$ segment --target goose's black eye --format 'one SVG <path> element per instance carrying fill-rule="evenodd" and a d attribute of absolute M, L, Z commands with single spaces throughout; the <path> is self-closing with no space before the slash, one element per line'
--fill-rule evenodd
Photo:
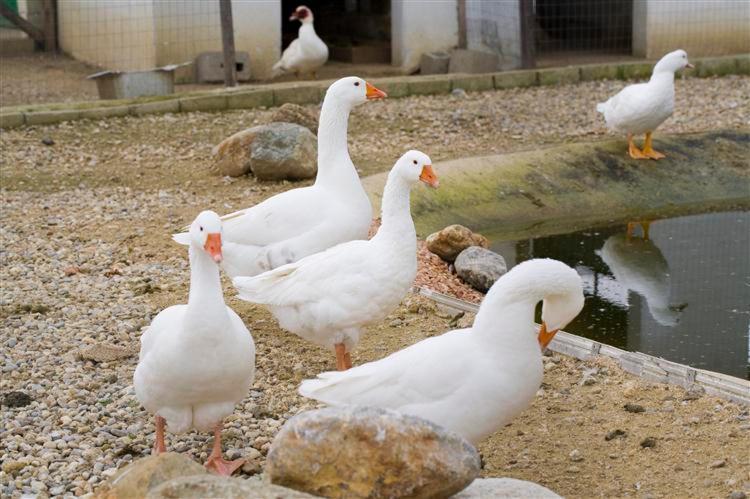
<path fill-rule="evenodd" d="M 202 231 L 203 231 L 203 227 L 201 226 L 199 226 L 199 230 Z"/>
<path fill-rule="evenodd" d="M 417 160 L 413 160 L 413 164 L 417 165 L 418 161 L 417 163 Z"/>
<path fill-rule="evenodd" d="M 354 86 L 359 86 L 360 84 L 360 82 L 356 82 L 355 81 Z"/>

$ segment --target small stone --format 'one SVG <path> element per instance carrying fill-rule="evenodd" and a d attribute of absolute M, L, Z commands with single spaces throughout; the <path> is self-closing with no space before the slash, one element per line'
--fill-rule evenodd
<path fill-rule="evenodd" d="M 293 123 L 309 129 L 313 134 L 317 134 L 318 124 L 318 118 L 304 107 L 297 104 L 290 103 L 286 103 L 276 109 L 271 116 L 270 122 Z"/>
<path fill-rule="evenodd" d="M 627 398 L 632 398 L 636 396 L 638 391 L 638 384 L 632 381 L 627 381 L 623 386 L 623 396 Z"/>
<path fill-rule="evenodd" d="M 627 436 L 627 432 L 624 431 L 619 429 L 616 429 L 609 432 L 605 435 L 605 439 L 606 441 L 610 441 L 616 438 L 624 438 Z"/>
<path fill-rule="evenodd" d="M 94 362 L 108 362 L 128 358 L 139 353 L 136 346 L 127 347 L 123 347 L 105 344 L 103 343 L 97 343 L 80 352 L 78 355 L 81 360 L 90 360 Z M 114 380 L 117 381 L 116 374 Z"/>
<path fill-rule="evenodd" d="M 695 400 L 699 399 L 705 395 L 705 389 L 701 385 L 693 384 L 686 390 L 682 400 L 686 401 Z"/>
<path fill-rule="evenodd" d="M 71 276 L 77 274 L 81 272 L 80 268 L 77 266 L 69 266 L 62 270 L 66 276 Z"/>
<path fill-rule="evenodd" d="M 462 251 L 471 246 L 478 246 L 485 248 L 489 248 L 489 241 L 482 234 L 475 233 L 466 227 L 457 224 L 448 226 L 438 232 L 429 235 L 426 240 L 426 245 L 429 251 L 437 255 L 444 260 L 452 263 Z"/>
<path fill-rule="evenodd" d="M 148 491 L 154 489 L 159 485 L 174 478 L 187 476 L 208 474 L 206 469 L 186 456 L 172 452 L 168 452 L 155 456 L 150 456 L 136 461 L 122 469 L 104 483 L 98 491 L 100 497 L 145 497 Z"/>
<path fill-rule="evenodd" d="M 3 462 L 2 467 L 1 466 L 2 471 L 10 475 L 17 475 L 22 469 L 26 467 L 28 463 L 20 461 L 15 461 L 9 460 Z"/>
<path fill-rule="evenodd" d="M 628 412 L 633 413 L 641 413 L 645 412 L 645 408 L 642 406 L 637 404 L 627 403 L 624 405 L 624 409 Z"/>
<path fill-rule="evenodd" d="M 477 246 L 472 246 L 462 251 L 455 260 L 455 266 L 457 274 L 462 280 L 476 289 L 481 292 L 487 292 L 492 285 L 503 275 L 507 272 L 507 266 L 504 258 L 500 255 L 487 249 Z"/>
<path fill-rule="evenodd" d="M 558 499 L 562 497 L 547 488 L 532 482 L 510 478 L 477 478 L 465 489 L 452 497 L 452 499 L 512 499 L 519 498 Z"/>
<path fill-rule="evenodd" d="M 734 491 L 730 493 L 729 498 L 730 499 L 747 499 L 747 495 L 742 491 Z"/>
<path fill-rule="evenodd" d="M 581 454 L 581 452 L 577 449 L 575 449 L 569 453 L 569 457 L 571 461 L 575 462 L 579 462 L 583 460 L 584 458 Z"/>
<path fill-rule="evenodd" d="M 43 144 L 47 146 L 51 146 L 55 144 L 55 142 L 52 138 L 48 137 L 43 137 L 41 140 L 42 144 Z"/>
<path fill-rule="evenodd" d="M 643 448 L 652 448 L 656 446 L 656 439 L 653 437 L 647 437 L 640 442 L 640 446 Z"/>
<path fill-rule="evenodd" d="M 50 495 L 55 496 L 62 495 L 65 493 L 65 489 L 66 490 L 64 486 L 58 486 L 54 487 L 49 490 L 50 494 Z"/>
<path fill-rule="evenodd" d="M 4 394 L 2 405 L 13 408 L 22 407 L 29 405 L 32 401 L 32 399 L 29 395 L 24 392 L 18 391 L 12 391 Z"/>
<path fill-rule="evenodd" d="M 451 91 L 451 95 L 455 97 L 460 98 L 462 99 L 467 98 L 467 94 L 465 90 L 461 88 L 456 88 Z"/>
<path fill-rule="evenodd" d="M 709 468 L 714 469 L 721 468 L 725 467 L 727 463 L 725 459 L 720 459 L 722 460 L 717 460 L 710 463 Z"/>
<path fill-rule="evenodd" d="M 465 488 L 479 473 L 481 465 L 479 455 L 475 448 L 459 435 L 423 419 L 386 410 L 366 407 L 340 407 L 303 412 L 290 419 L 278 433 L 268 454 L 265 473 L 272 483 L 327 497 L 447 497 Z"/>

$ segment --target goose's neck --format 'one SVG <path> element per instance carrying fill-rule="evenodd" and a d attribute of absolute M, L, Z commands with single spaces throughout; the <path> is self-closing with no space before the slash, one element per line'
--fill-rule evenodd
<path fill-rule="evenodd" d="M 349 105 L 341 103 L 335 99 L 325 98 L 320 115 L 318 131 L 318 171 L 315 185 L 332 186 L 351 185 L 352 181 L 359 184 L 359 178 L 349 155 L 347 142 L 348 126 L 348 120 L 351 110 Z"/>
<path fill-rule="evenodd" d="M 189 256 L 191 272 L 188 305 L 188 313 L 206 316 L 213 313 L 226 311 L 220 280 L 219 267 L 206 252 L 200 250 L 191 245 L 189 249 Z"/>
<path fill-rule="evenodd" d="M 658 65 L 655 67 L 649 82 L 650 83 L 674 85 L 674 79 L 675 75 L 674 72 L 666 69 L 660 69 Z"/>
<path fill-rule="evenodd" d="M 382 238 L 387 237 L 407 241 L 416 240 L 416 235 L 414 225 L 410 211 L 410 196 L 411 186 L 402 178 L 392 170 L 388 177 L 384 191 L 382 202 L 381 215 L 381 225 L 376 237 Z"/>

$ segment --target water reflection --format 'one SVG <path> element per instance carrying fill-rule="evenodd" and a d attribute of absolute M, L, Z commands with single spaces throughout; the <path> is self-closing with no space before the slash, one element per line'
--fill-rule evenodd
<path fill-rule="evenodd" d="M 640 351 L 693 366 L 750 378 L 750 250 L 750 212 L 728 212 L 674 218 L 651 222 L 648 240 L 642 230 L 628 240 L 626 226 L 587 230 L 568 234 L 494 245 L 493 249 L 504 255 L 510 265 L 530 258 L 547 257 L 559 259 L 575 268 L 582 277 L 587 298 L 583 313 L 565 329 L 577 334 L 633 351 Z"/>

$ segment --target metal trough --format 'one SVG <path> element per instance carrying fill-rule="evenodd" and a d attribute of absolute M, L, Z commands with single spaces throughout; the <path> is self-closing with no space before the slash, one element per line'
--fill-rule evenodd
<path fill-rule="evenodd" d="M 100 99 L 127 99 L 145 96 L 162 96 L 174 93 L 174 71 L 178 68 L 192 63 L 187 61 L 186 63 L 170 65 L 143 71 L 105 71 L 93 74 L 86 78 L 96 81 Z"/>

